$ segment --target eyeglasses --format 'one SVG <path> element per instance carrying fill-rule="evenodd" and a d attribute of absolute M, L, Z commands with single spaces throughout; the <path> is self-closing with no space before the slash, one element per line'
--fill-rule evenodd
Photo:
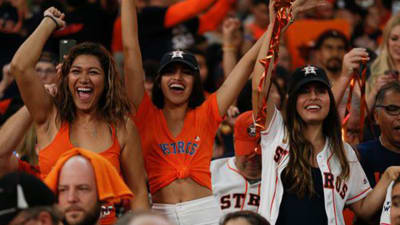
<path fill-rule="evenodd" d="M 387 114 L 388 113 L 390 115 L 395 116 L 400 115 L 400 106 L 394 105 L 386 105 L 388 106 L 382 105 L 378 105 L 375 107 L 380 108 L 384 108 Z"/>

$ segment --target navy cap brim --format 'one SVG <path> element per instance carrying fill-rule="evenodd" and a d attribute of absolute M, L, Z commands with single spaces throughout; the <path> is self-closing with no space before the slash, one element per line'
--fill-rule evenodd
<path fill-rule="evenodd" d="M 329 83 L 322 79 L 318 77 L 314 77 L 316 78 L 310 78 L 301 80 L 300 82 L 296 84 L 296 86 L 292 89 L 290 93 L 292 94 L 297 92 L 300 88 L 307 84 L 316 82 L 324 84 L 326 87 L 330 89 L 331 87 L 331 85 Z"/>
<path fill-rule="evenodd" d="M 194 65 L 186 60 L 185 60 L 182 58 L 175 58 L 171 60 L 163 65 L 161 65 L 158 71 L 159 74 L 161 74 L 164 69 L 168 66 L 175 63 L 181 63 L 187 66 L 194 71 L 199 72 L 199 71 L 198 67 Z"/>

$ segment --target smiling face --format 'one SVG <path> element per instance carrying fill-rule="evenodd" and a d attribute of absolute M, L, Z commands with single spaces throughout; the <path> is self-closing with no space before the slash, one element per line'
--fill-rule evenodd
<path fill-rule="evenodd" d="M 86 112 L 90 112 L 96 110 L 99 100 L 104 90 L 105 75 L 100 63 L 97 57 L 92 55 L 81 55 L 77 56 L 73 62 L 68 75 L 68 87 L 71 94 L 77 110 Z"/>
<path fill-rule="evenodd" d="M 174 63 L 169 65 L 162 71 L 161 78 L 161 88 L 164 95 L 164 102 L 168 105 L 173 105 L 177 106 L 178 105 L 187 104 L 193 89 L 194 79 L 194 71 L 187 66 L 181 63 Z"/>
<path fill-rule="evenodd" d="M 400 61 L 400 25 L 398 25 L 394 27 L 390 33 L 389 39 L 388 42 L 388 46 L 389 52 L 394 62 L 399 63 Z"/>
<path fill-rule="evenodd" d="M 330 99 L 327 87 L 320 83 L 313 82 L 305 85 L 300 89 L 297 97 L 296 106 L 297 111 L 300 116 L 305 123 L 308 124 L 322 123 L 327 116 L 329 112 L 330 108 Z"/>
<path fill-rule="evenodd" d="M 375 118 L 380 128 L 381 132 L 382 141 L 389 146 L 385 146 L 392 150 L 400 151 L 400 115 L 395 115 L 398 113 L 392 113 L 400 108 L 400 93 L 394 90 L 390 90 L 386 92 L 382 103 L 378 105 L 388 107 L 386 108 L 382 107 L 378 107 L 375 112 Z"/>

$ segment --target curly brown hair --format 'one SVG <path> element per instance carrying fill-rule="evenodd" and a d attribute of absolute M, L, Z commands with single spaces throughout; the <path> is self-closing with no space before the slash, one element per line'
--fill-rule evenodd
<path fill-rule="evenodd" d="M 97 105 L 98 114 L 102 120 L 110 124 L 115 124 L 124 123 L 130 112 L 130 104 L 126 94 L 125 88 L 119 75 L 116 64 L 111 55 L 104 47 L 96 43 L 85 42 L 74 46 L 70 51 L 67 57 L 63 61 L 60 80 L 58 84 L 58 92 L 54 99 L 55 105 L 58 111 L 58 118 L 63 122 L 67 122 L 72 123 L 76 116 L 76 107 L 73 100 L 71 92 L 68 86 L 68 75 L 75 59 L 81 55 L 91 55 L 97 57 L 105 74 L 105 80 L 104 89 Z"/>

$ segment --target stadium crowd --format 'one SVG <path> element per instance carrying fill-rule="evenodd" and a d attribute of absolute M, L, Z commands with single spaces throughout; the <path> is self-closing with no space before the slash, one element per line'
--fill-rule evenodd
<path fill-rule="evenodd" d="M 0 162 L 0 225 L 113 225 L 286 225 L 290 224 L 327 225 L 400 225 L 400 0 L 0 0 Z"/>

